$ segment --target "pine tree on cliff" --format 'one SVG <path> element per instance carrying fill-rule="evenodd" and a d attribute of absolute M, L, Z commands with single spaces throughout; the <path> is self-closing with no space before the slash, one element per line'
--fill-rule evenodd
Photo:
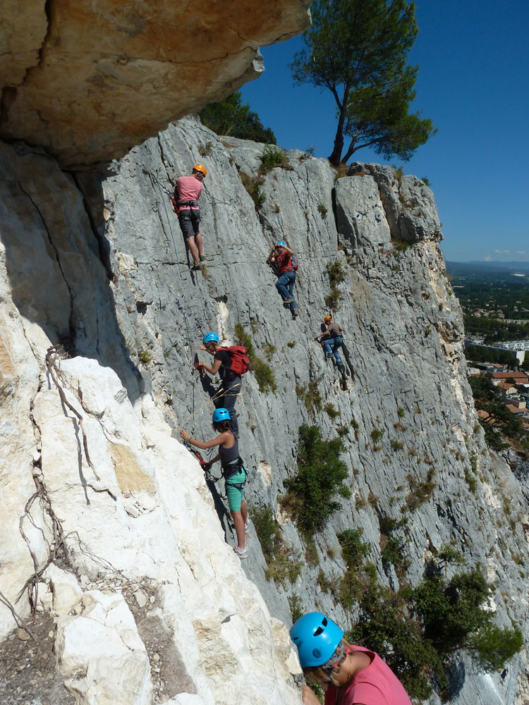
<path fill-rule="evenodd" d="M 336 102 L 338 122 L 333 151 L 329 158 L 332 165 L 345 164 L 356 151 L 369 146 L 387 158 L 395 155 L 407 162 L 418 147 L 426 142 L 436 131 L 431 120 L 421 118 L 419 113 L 409 113 L 409 107 L 416 94 L 414 88 L 419 67 L 406 65 L 407 56 L 418 34 L 414 3 L 402 0 L 316 0 L 311 6 L 313 25 L 304 35 L 305 48 L 296 54 L 290 67 L 296 84 L 309 83 L 330 90 Z M 343 155 L 346 139 L 350 141 Z"/>

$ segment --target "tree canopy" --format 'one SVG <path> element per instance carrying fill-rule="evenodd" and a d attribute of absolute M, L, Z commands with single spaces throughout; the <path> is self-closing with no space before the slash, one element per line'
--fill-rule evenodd
<path fill-rule="evenodd" d="M 338 122 L 333 151 L 329 158 L 332 164 L 346 163 L 357 150 L 369 146 L 387 158 L 395 155 L 406 161 L 420 145 L 424 144 L 436 131 L 431 120 L 421 118 L 419 113 L 409 113 L 409 107 L 416 94 L 414 88 L 419 67 L 406 65 L 407 56 L 418 34 L 414 3 L 403 0 L 315 0 L 311 6 L 313 24 L 304 36 L 305 48 L 296 54 L 291 66 L 295 83 L 309 83 L 330 90 L 336 102 Z M 346 137 L 350 141 L 343 155 Z"/>
<path fill-rule="evenodd" d="M 229 135 L 239 138 L 269 144 L 276 144 L 276 139 L 272 129 L 264 127 L 257 113 L 251 111 L 250 104 L 243 104 L 241 92 L 237 91 L 223 101 L 206 105 L 199 114 L 203 124 L 210 129 L 220 135 Z"/>

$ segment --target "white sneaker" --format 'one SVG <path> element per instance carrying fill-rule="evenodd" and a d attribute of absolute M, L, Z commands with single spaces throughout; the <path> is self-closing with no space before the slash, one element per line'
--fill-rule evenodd
<path fill-rule="evenodd" d="M 246 549 L 242 549 L 237 546 L 233 549 L 235 553 L 241 560 L 243 559 L 247 559 L 248 555 Z"/>
<path fill-rule="evenodd" d="M 250 534 L 250 528 L 248 524 L 245 524 L 245 534 Z"/>

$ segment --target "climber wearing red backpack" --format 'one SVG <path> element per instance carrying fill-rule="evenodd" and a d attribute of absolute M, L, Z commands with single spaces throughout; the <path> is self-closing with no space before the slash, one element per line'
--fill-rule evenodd
<path fill-rule="evenodd" d="M 284 241 L 279 241 L 272 249 L 268 257 L 267 262 L 273 265 L 274 268 L 279 276 L 276 283 L 276 287 L 282 297 L 284 306 L 290 309 L 293 317 L 297 317 L 299 314 L 293 293 L 298 265 L 297 257 L 292 249 L 288 247 Z"/>
<path fill-rule="evenodd" d="M 213 398 L 216 407 L 229 409 L 231 423 L 231 427 L 235 436 L 239 437 L 237 414 L 234 407 L 241 390 L 242 375 L 247 372 L 249 365 L 249 360 L 246 356 L 246 348 L 242 346 L 221 347 L 217 333 L 210 332 L 203 337 L 203 345 L 199 345 L 199 350 L 204 350 L 213 356 L 214 360 L 211 366 L 203 362 L 195 362 L 195 367 L 200 371 L 204 370 L 212 376 L 218 375 L 221 379 L 221 385 L 218 390 L 213 389 L 210 380 L 203 380 L 204 387 Z"/>

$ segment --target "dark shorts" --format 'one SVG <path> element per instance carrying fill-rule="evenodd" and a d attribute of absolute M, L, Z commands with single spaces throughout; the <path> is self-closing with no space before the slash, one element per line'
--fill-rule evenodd
<path fill-rule="evenodd" d="M 179 212 L 179 216 L 178 216 L 180 225 L 185 238 L 193 237 L 200 232 L 199 226 L 200 222 L 200 210 L 198 209 L 182 208 Z"/>

